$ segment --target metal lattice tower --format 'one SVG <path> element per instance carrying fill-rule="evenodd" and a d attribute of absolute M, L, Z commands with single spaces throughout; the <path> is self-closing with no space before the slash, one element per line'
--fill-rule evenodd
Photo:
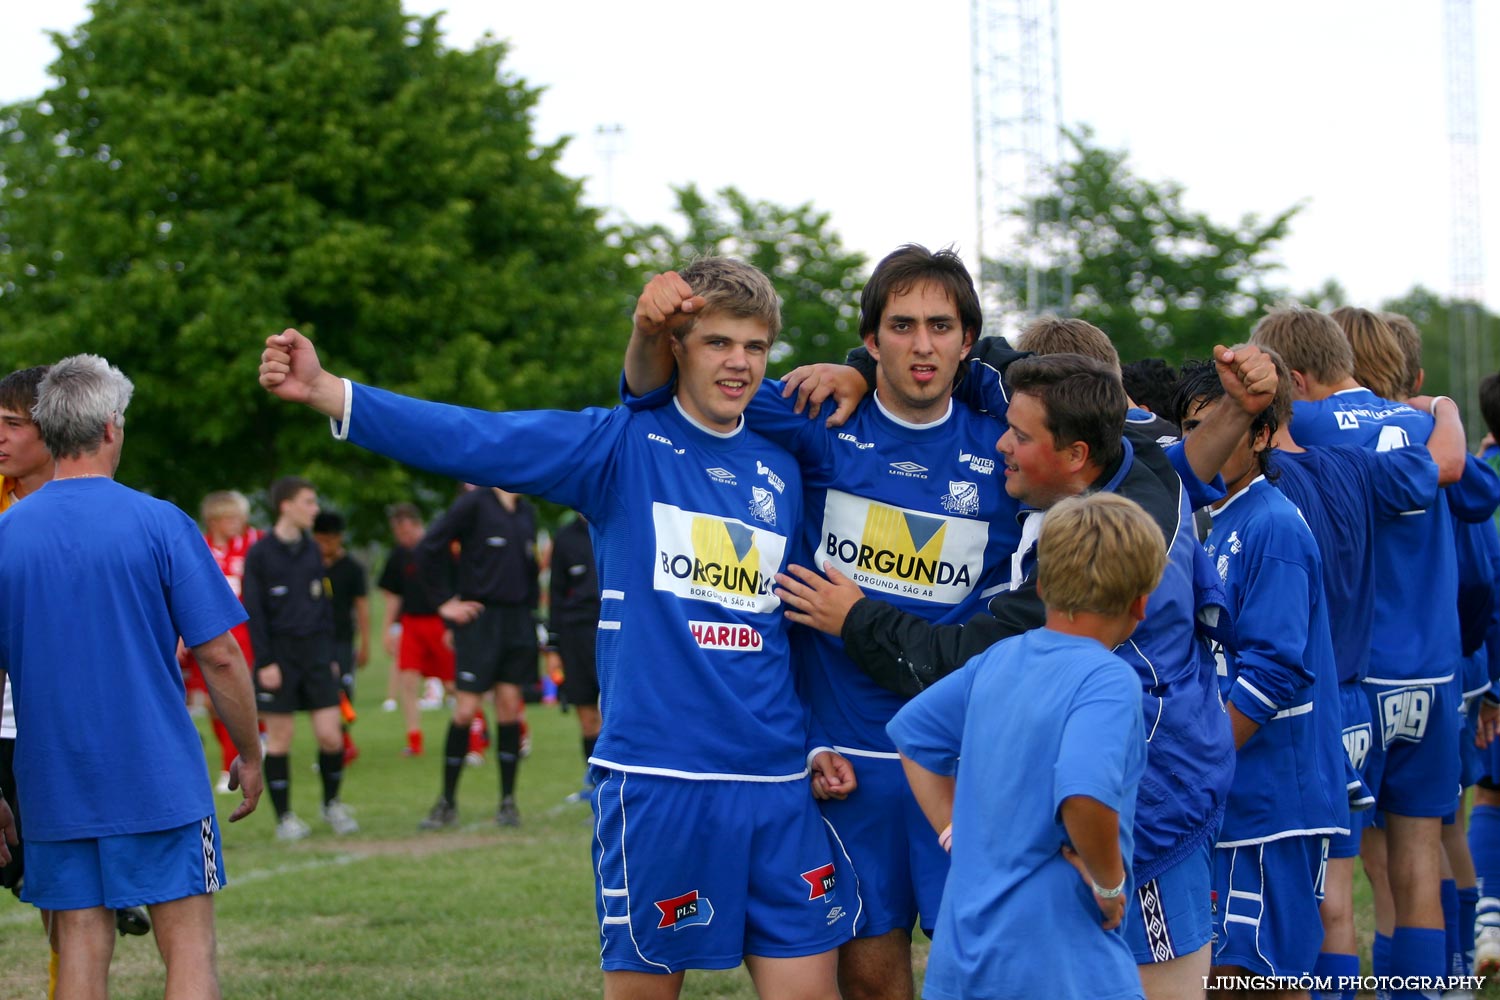
<path fill-rule="evenodd" d="M 1028 314 L 1062 310 L 1071 297 L 1066 268 L 1047 277 L 1050 263 L 1057 258 L 1038 238 L 1038 226 L 1048 221 L 1035 212 L 1035 198 L 1052 190 L 1051 176 L 1061 159 L 1058 23 L 1056 0 L 971 0 L 971 27 L 976 184 L 980 288 L 988 329 L 998 333 L 1018 305 Z M 1004 302 L 990 259 L 1020 257 L 1026 260 L 1025 302 Z"/>
<path fill-rule="evenodd" d="M 1472 0 L 1444 0 L 1451 199 L 1451 290 L 1453 307 L 1450 313 L 1449 347 L 1450 388 L 1462 407 L 1467 427 L 1481 427 L 1477 410 L 1477 379 L 1490 372 L 1495 361 L 1487 338 L 1482 335 L 1484 282 L 1480 204 L 1479 145 L 1474 43 L 1475 26 Z"/>

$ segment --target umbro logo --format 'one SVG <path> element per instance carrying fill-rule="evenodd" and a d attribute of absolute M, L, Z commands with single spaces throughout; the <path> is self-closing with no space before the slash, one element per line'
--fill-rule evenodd
<path fill-rule="evenodd" d="M 867 450 L 874 447 L 874 442 L 864 442 L 859 440 L 854 435 L 847 432 L 840 432 L 836 435 L 838 439 L 852 444 L 859 450 Z"/>
<path fill-rule="evenodd" d="M 676 454 L 680 455 L 685 453 L 685 449 L 681 448 L 676 448 L 671 440 L 663 436 L 650 431 L 647 436 L 648 440 L 663 444 L 672 448 Z"/>
<path fill-rule="evenodd" d="M 721 467 L 713 467 L 705 470 L 710 477 L 717 482 L 729 485 L 736 485 L 736 480 L 733 473 Z"/>
<path fill-rule="evenodd" d="M 911 461 L 890 462 L 890 474 L 911 478 L 926 478 L 927 467 Z"/>

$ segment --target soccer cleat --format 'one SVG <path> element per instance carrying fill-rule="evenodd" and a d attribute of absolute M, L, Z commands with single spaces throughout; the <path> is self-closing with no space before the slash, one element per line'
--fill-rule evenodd
<path fill-rule="evenodd" d="M 278 840 L 291 842 L 303 839 L 310 835 L 311 831 L 309 826 L 293 813 L 288 812 L 279 819 L 275 831 L 275 835 Z"/>
<path fill-rule="evenodd" d="M 382 703 L 381 708 L 383 712 L 393 712 L 397 710 L 398 704 L 395 699 L 385 699 Z"/>
<path fill-rule="evenodd" d="M 230 775 L 228 771 L 222 771 L 215 786 L 216 792 L 220 794 L 231 794 L 232 790 L 229 785 Z"/>
<path fill-rule="evenodd" d="M 507 795 L 501 802 L 495 816 L 495 822 L 502 827 L 519 827 L 521 823 L 520 815 L 513 797 Z"/>
<path fill-rule="evenodd" d="M 116 927 L 121 937 L 128 935 L 137 936 L 148 934 L 151 929 L 151 920 L 143 907 L 127 907 L 115 910 L 115 917 Z"/>
<path fill-rule="evenodd" d="M 322 817 L 331 827 L 334 833 L 341 836 L 358 832 L 359 826 L 352 816 L 349 809 L 341 801 L 334 799 L 325 805 L 322 810 Z"/>
<path fill-rule="evenodd" d="M 471 750 L 465 756 L 464 761 L 465 765 L 472 767 L 482 766 L 485 762 L 485 758 L 482 752 Z"/>
<path fill-rule="evenodd" d="M 1483 925 L 1476 930 L 1473 966 L 1473 974 L 1480 976 L 1490 976 L 1500 972 L 1500 926 Z"/>
<path fill-rule="evenodd" d="M 458 811 L 456 805 L 440 798 L 432 808 L 427 817 L 418 823 L 418 829 L 424 831 L 437 830 L 455 827 L 458 823 Z"/>

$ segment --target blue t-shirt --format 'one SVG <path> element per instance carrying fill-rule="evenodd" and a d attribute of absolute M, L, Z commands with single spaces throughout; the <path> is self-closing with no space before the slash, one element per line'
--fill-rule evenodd
<path fill-rule="evenodd" d="M 15 768 L 25 805 L 27 840 L 56 841 L 161 831 L 198 821 L 214 812 L 200 738 L 188 713 L 176 651 L 179 635 L 190 648 L 217 637 L 247 618 L 191 518 L 175 507 L 102 477 L 51 481 L 0 519 L 0 663 L 13 684 L 18 733 Z"/>
<path fill-rule="evenodd" d="M 355 384 L 347 429 L 348 440 L 402 462 L 470 482 L 544 497 L 582 512 L 594 526 L 601 604 L 596 650 L 602 729 L 591 760 L 602 767 L 697 779 L 800 780 L 811 745 L 807 712 L 796 691 L 783 608 L 774 591 L 774 574 L 784 571 L 801 515 L 802 486 L 797 464 L 788 453 L 745 428 L 721 435 L 690 420 L 675 402 L 635 414 L 626 408 L 496 413 L 416 400 Z"/>
<path fill-rule="evenodd" d="M 1375 607 L 1368 678 L 1373 681 L 1442 683 L 1455 677 L 1460 661 L 1459 625 L 1456 601 L 1457 573 L 1447 497 L 1442 490 L 1424 512 L 1414 512 L 1377 524 L 1374 541 Z M 1353 388 L 1314 402 L 1301 401 L 1294 403 L 1294 425 L 1298 442 L 1305 447 L 1355 445 L 1376 451 L 1388 451 L 1414 444 L 1426 444 L 1435 424 L 1432 417 L 1402 403 L 1383 399 L 1364 388 Z"/>
<path fill-rule="evenodd" d="M 1225 700 L 1261 727 L 1238 749 L 1235 775 L 1217 845 L 1234 846 L 1298 835 L 1347 833 L 1349 822 L 1342 742 L 1342 715 L 1317 545 L 1296 507 L 1260 476 L 1213 511 L 1213 526 L 1205 545 L 1223 580 L 1235 626 L 1233 646 L 1223 648 L 1222 684 Z"/>
<path fill-rule="evenodd" d="M 934 773 L 957 776 L 953 815 L 952 862 L 937 922 L 922 995 L 930 1000 L 1066 997 L 1108 998 L 1141 996 L 1139 972 L 1120 928 L 1106 932 L 1090 887 L 1060 852 L 1068 840 L 1059 810 L 1066 797 L 1092 797 L 1119 814 L 1119 844 L 1129 880 L 1137 786 L 1145 767 L 1146 748 L 1139 681 L 1131 668 L 1096 641 L 1039 628 L 998 643 L 914 698 L 893 718 L 887 730 L 902 754 Z"/>
<path fill-rule="evenodd" d="M 951 403 L 945 418 L 918 426 L 895 418 L 874 396 L 862 404 L 844 426 L 835 430 L 795 412 L 776 381 L 767 381 L 751 402 L 746 416 L 754 430 L 791 451 L 802 467 L 806 517 L 794 561 L 821 571 L 826 562 L 860 585 L 865 594 L 933 622 L 962 624 L 980 612 L 1010 577 L 1010 558 L 1020 538 L 1016 501 L 1006 492 L 995 446 L 1007 428 L 1003 420 Z M 907 699 L 880 686 L 846 656 L 841 638 L 811 629 L 797 629 L 794 639 L 804 677 L 805 692 L 820 732 L 843 752 L 895 753 L 884 726 Z"/>
<path fill-rule="evenodd" d="M 1300 452 L 1274 450 L 1272 462 L 1280 474 L 1274 485 L 1298 507 L 1317 542 L 1322 561 L 1323 584 L 1340 684 L 1362 681 L 1368 672 L 1375 597 L 1374 555 L 1376 524 L 1432 505 L 1438 490 L 1438 469 L 1425 447 L 1413 446 L 1377 452 L 1353 445 L 1322 447 Z"/>

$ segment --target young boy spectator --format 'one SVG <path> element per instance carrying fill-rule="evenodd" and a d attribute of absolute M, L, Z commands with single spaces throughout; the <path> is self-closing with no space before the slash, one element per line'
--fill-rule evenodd
<path fill-rule="evenodd" d="M 366 571 L 344 548 L 345 519 L 336 511 L 320 511 L 313 523 L 313 536 L 318 545 L 325 566 L 325 577 L 330 585 L 334 619 L 334 662 L 338 666 L 342 691 L 341 707 L 347 717 L 350 713 L 355 691 L 356 671 L 365 667 L 368 661 L 370 637 Z M 350 735 L 349 722 L 345 721 L 343 728 L 344 765 L 351 763 L 360 754 Z"/>
<path fill-rule="evenodd" d="M 1166 542 L 1156 522 L 1130 499 L 1101 493 L 1059 501 L 1045 515 L 1038 543 L 1037 587 L 1046 606 L 1046 625 L 994 645 L 907 703 L 888 725 L 914 792 L 944 847 L 952 845 L 952 863 L 921 995 L 930 1000 L 955 1000 L 972 996 L 1142 997 L 1135 958 L 1120 929 L 1128 893 L 1136 788 L 1145 769 L 1146 744 L 1139 683 L 1133 670 L 1110 651 L 1133 633 L 1166 565 Z"/>
<path fill-rule="evenodd" d="M 333 613 L 321 554 L 310 533 L 319 509 L 316 491 L 309 481 L 288 475 L 272 484 L 269 500 L 278 517 L 272 531 L 252 548 L 246 558 L 242 599 L 248 612 L 254 654 L 257 703 L 266 731 L 265 779 L 277 816 L 276 837 L 282 840 L 299 840 L 311 833 L 307 825 L 290 809 L 290 753 L 294 712 L 308 711 L 319 750 L 318 765 L 323 787 L 323 817 L 339 836 L 357 831 L 359 826 L 339 798 L 343 766 L 338 671 L 333 658 Z"/>

